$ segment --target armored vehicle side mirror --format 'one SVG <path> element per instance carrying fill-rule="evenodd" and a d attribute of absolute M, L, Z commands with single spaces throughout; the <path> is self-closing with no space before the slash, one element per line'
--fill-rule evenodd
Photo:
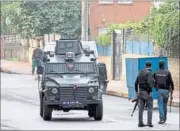
<path fill-rule="evenodd" d="M 98 63 L 99 72 L 99 76 L 100 80 L 106 81 L 107 83 L 107 76 L 106 65 L 103 63 Z"/>
<path fill-rule="evenodd" d="M 44 54 L 46 55 L 50 54 L 50 51 L 45 51 Z"/>
<path fill-rule="evenodd" d="M 49 54 L 50 57 L 54 57 L 54 54 Z"/>
<path fill-rule="evenodd" d="M 92 50 L 91 49 L 90 54 L 94 54 L 94 51 Z"/>
<path fill-rule="evenodd" d="M 47 58 L 48 57 L 43 57 L 43 62 L 49 62 L 51 60 Z"/>
<path fill-rule="evenodd" d="M 92 58 L 89 60 L 93 61 L 96 61 L 96 58 Z"/>
<path fill-rule="evenodd" d="M 90 54 L 91 53 L 87 52 L 86 51 L 85 56 L 90 56 Z"/>

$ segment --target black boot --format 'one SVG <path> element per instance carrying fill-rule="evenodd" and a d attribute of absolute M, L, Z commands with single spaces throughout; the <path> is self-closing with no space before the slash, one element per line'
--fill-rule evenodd
<path fill-rule="evenodd" d="M 148 123 L 147 126 L 151 127 L 155 127 L 151 124 L 153 123 Z"/>
<path fill-rule="evenodd" d="M 158 124 L 162 124 L 166 122 L 164 120 L 160 120 L 158 123 Z"/>
<path fill-rule="evenodd" d="M 146 125 L 142 123 L 140 123 L 139 122 L 138 127 L 145 127 Z"/>

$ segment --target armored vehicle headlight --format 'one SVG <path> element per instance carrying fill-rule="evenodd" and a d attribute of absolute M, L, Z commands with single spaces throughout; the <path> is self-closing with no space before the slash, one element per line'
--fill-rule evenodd
<path fill-rule="evenodd" d="M 94 93 L 95 89 L 92 87 L 89 88 L 89 93 Z"/>
<path fill-rule="evenodd" d="M 53 88 L 51 91 L 52 94 L 57 94 L 58 93 L 58 89 L 57 88 Z"/>

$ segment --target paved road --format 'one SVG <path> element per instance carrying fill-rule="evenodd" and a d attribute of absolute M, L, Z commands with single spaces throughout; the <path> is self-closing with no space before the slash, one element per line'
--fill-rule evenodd
<path fill-rule="evenodd" d="M 145 127 L 143 128 L 137 128 L 137 111 L 135 112 L 134 117 L 130 116 L 132 109 L 134 105 L 126 99 L 110 96 L 103 96 L 104 104 L 104 117 L 102 121 L 95 121 L 91 118 L 89 118 L 86 111 L 71 111 L 67 113 L 61 112 L 62 111 L 57 112 L 53 111 L 53 117 L 52 121 L 43 121 L 39 114 L 39 102 L 37 88 L 37 83 L 31 75 L 17 75 L 3 74 L 2 72 L 1 77 L 1 129 L 33 130 L 35 129 L 40 130 L 149 130 L 156 129 L 163 130 L 179 130 L 179 112 L 178 108 L 173 108 L 171 113 L 168 114 L 168 119 L 166 125 L 161 125 L 157 124 L 158 120 L 158 113 L 155 109 L 153 116 L 153 120 L 154 128 Z M 145 115 L 144 120 L 146 123 L 146 117 L 147 113 L 145 110 L 144 115 Z"/>

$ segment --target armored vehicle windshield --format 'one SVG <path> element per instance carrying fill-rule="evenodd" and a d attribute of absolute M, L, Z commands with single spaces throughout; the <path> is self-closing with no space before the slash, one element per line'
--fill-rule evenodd
<path fill-rule="evenodd" d="M 76 40 L 59 40 L 57 41 L 56 42 L 55 54 L 58 55 L 64 55 L 68 52 L 74 52 L 75 56 L 76 55 L 82 54 L 82 45 L 80 41 Z"/>

